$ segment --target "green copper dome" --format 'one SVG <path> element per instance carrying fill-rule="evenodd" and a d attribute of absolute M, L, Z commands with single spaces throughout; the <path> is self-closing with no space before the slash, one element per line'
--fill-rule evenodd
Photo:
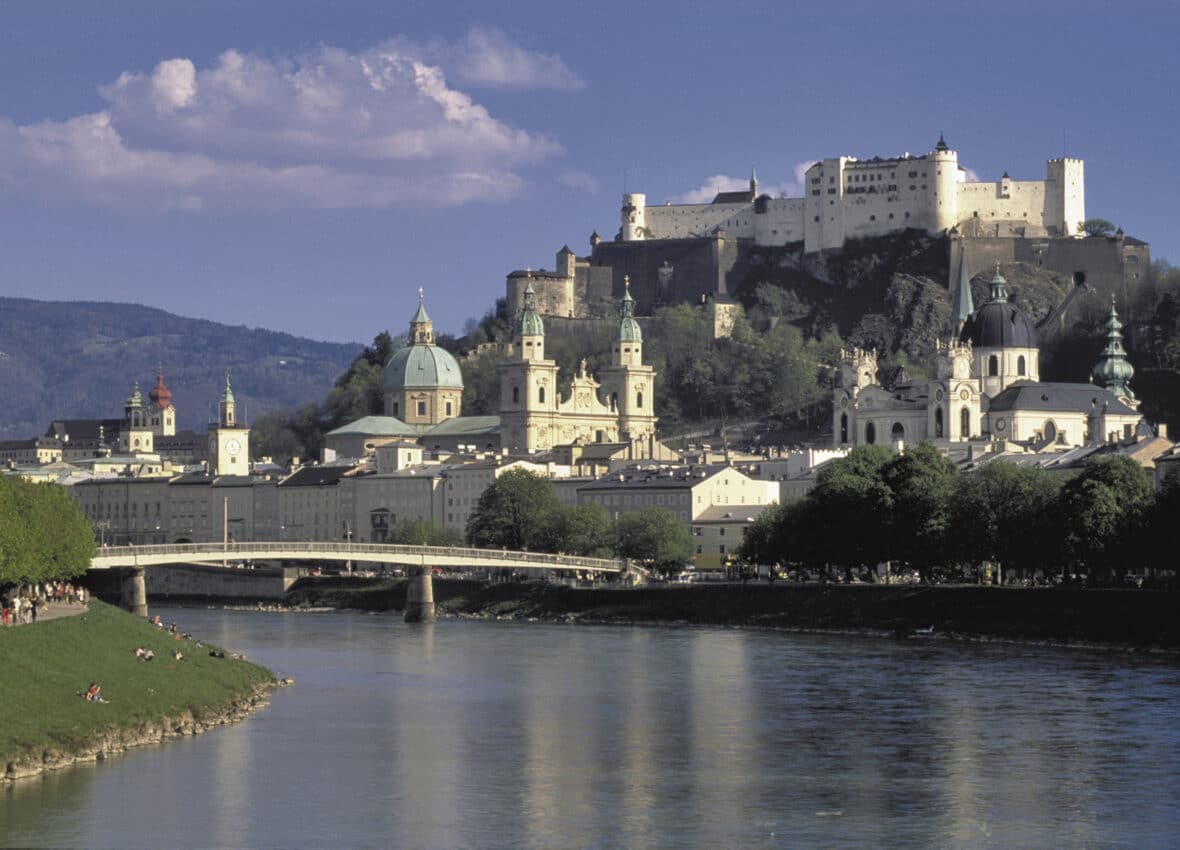
<path fill-rule="evenodd" d="M 517 337 L 530 336 L 544 336 L 543 322 L 535 310 L 535 291 L 530 280 L 524 294 L 524 305 L 517 318 L 515 333 Z"/>
<path fill-rule="evenodd" d="M 129 408 L 138 408 L 142 407 L 142 396 L 139 387 L 138 381 L 135 381 L 133 392 L 126 401 L 125 406 Z"/>
<path fill-rule="evenodd" d="M 1128 385 L 1134 374 L 1134 367 L 1127 361 L 1121 332 L 1122 326 L 1113 301 L 1106 325 L 1106 343 L 1100 359 L 1091 372 L 1096 383 L 1110 390 L 1120 397 L 1135 398 Z"/>
<path fill-rule="evenodd" d="M 620 318 L 615 331 L 614 342 L 621 342 L 642 343 L 642 337 L 641 327 L 634 318 L 634 301 L 629 290 L 629 279 L 625 278 L 625 290 L 620 309 Z"/>
<path fill-rule="evenodd" d="M 432 344 L 409 345 L 395 353 L 384 370 L 384 385 L 387 390 L 442 388 L 463 389 L 461 370 L 455 358 L 444 349 Z"/>
<path fill-rule="evenodd" d="M 461 390 L 463 386 L 461 370 L 455 358 L 446 350 L 434 344 L 432 323 L 424 308 L 423 292 L 420 287 L 418 307 L 410 323 L 410 334 L 407 346 L 396 352 L 385 367 L 383 383 L 386 390 L 454 388 Z"/>

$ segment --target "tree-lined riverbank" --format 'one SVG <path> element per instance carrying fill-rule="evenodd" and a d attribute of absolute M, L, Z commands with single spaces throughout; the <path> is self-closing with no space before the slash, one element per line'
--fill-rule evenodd
<path fill-rule="evenodd" d="M 0 759 L 4 778 L 10 780 L 83 761 L 92 761 L 134 746 L 202 732 L 208 728 L 236 720 L 265 704 L 264 695 L 275 682 L 271 671 L 218 650 L 220 658 L 209 655 L 214 648 L 189 639 L 177 639 L 167 631 L 95 600 L 86 614 L 0 631 Z M 92 682 L 99 683 L 105 703 L 90 702 L 78 696 Z M 156 658 L 143 662 L 134 654 L 137 647 L 151 648 Z M 174 650 L 183 654 L 183 661 L 173 657 Z"/>
<path fill-rule="evenodd" d="M 632 589 L 579 589 L 536 582 L 493 584 L 470 580 L 448 579 L 433 582 L 438 615 L 603 623 L 661 623 L 779 628 L 806 631 L 871 631 L 905 635 L 919 630 L 966 638 L 1119 644 L 1124 646 L 1180 649 L 1180 618 L 1176 617 L 1180 594 L 1161 591 L 1064 588 L 1010 588 L 947 586 L 739 584 L 652 587 Z M 299 580 L 286 596 L 289 605 L 400 611 L 405 605 L 405 580 L 324 577 Z"/>

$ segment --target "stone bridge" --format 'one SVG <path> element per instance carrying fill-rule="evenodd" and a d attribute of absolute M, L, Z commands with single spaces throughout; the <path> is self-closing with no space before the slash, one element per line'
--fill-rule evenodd
<path fill-rule="evenodd" d="M 124 606 L 141 617 L 147 614 L 144 567 L 170 564 L 217 563 L 227 566 L 245 561 L 354 561 L 395 565 L 409 568 L 410 576 L 405 617 L 410 622 L 434 620 L 431 569 L 436 566 L 543 571 L 558 571 L 620 574 L 631 568 L 627 561 L 507 550 L 364 543 L 287 541 L 270 542 L 212 543 L 102 547 L 91 561 L 91 570 L 130 569 L 123 591 Z"/>

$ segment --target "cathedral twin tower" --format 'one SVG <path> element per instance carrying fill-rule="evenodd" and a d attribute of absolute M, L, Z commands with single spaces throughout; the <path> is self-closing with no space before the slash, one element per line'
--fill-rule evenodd
<path fill-rule="evenodd" d="M 633 458 L 649 457 L 654 443 L 656 420 L 654 413 L 654 371 L 642 358 L 642 331 L 634 316 L 635 306 L 627 280 L 612 338 L 611 363 L 600 370 L 597 379 L 587 372 L 585 358 L 573 378 L 570 394 L 563 399 L 559 391 L 557 362 L 546 358 L 544 324 L 536 309 L 535 292 L 530 282 L 525 290 L 523 306 L 516 318 L 511 351 L 500 365 L 501 391 L 499 425 L 501 447 L 513 453 L 545 452 L 561 445 L 596 443 L 629 444 Z M 451 355 L 434 343 L 432 325 L 425 311 L 420 290 L 418 310 L 411 322 L 409 344 L 392 357 L 385 371 L 385 413 L 410 425 L 434 425 L 459 416 L 463 384 L 459 365 Z"/>

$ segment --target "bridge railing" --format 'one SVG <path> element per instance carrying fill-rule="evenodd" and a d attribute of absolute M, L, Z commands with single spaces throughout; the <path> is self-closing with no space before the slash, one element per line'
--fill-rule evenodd
<path fill-rule="evenodd" d="M 250 558 L 264 558 L 269 554 L 281 555 L 285 558 L 301 554 L 327 556 L 334 560 L 366 560 L 365 555 L 400 555 L 420 558 L 423 564 L 448 557 L 489 561 L 503 561 L 507 567 L 519 568 L 523 565 L 534 565 L 538 568 L 557 568 L 615 572 L 623 571 L 623 562 L 617 560 L 511 550 L 467 547 L 440 547 L 391 544 L 296 541 L 277 542 L 262 541 L 258 542 L 163 544 L 133 546 L 104 546 L 95 553 L 97 558 L 149 558 L 153 556 L 189 555 L 219 560 Z"/>

